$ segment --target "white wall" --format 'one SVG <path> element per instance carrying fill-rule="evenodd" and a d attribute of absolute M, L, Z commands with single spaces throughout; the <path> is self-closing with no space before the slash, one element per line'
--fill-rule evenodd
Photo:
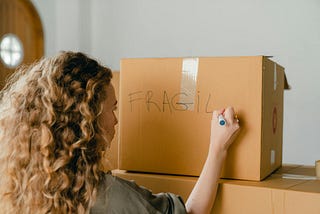
<path fill-rule="evenodd" d="M 264 55 L 274 55 L 273 59 L 286 68 L 286 73 L 293 90 L 285 92 L 284 141 L 283 162 L 288 163 L 306 164 L 313 165 L 315 160 L 320 158 L 320 86 L 318 82 L 320 78 L 320 67 L 318 61 L 320 54 L 320 0 L 271 0 L 267 1 L 259 0 L 227 0 L 223 1 L 211 0 L 164 0 L 160 1 L 152 0 L 58 0 L 54 1 L 46 0 L 32 0 L 38 8 L 43 21 L 46 34 L 46 54 L 50 55 L 61 49 L 67 49 L 84 51 L 98 58 L 105 64 L 114 69 L 119 69 L 120 58 L 131 57 L 161 57 L 194 56 Z"/>
<path fill-rule="evenodd" d="M 91 5 L 90 1 L 86 0 L 70 0 L 66 1 L 62 0 L 57 0 L 53 1 L 49 0 L 32 0 L 35 6 L 38 10 L 40 17 L 41 17 L 45 36 L 45 55 L 50 56 L 55 54 L 60 51 L 65 50 L 82 51 L 90 54 L 91 48 Z"/>
<path fill-rule="evenodd" d="M 55 1 L 45 0 L 46 1 L 36 0 L 32 0 L 33 3 L 37 10 L 38 10 L 44 30 L 45 50 L 45 55 L 49 56 L 53 55 L 56 51 L 55 47 L 56 45 L 56 34 L 55 36 L 56 28 L 56 14 L 55 16 L 56 8 Z"/>

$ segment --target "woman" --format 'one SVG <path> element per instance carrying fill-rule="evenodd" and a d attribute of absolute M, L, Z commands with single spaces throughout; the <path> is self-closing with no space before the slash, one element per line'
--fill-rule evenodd
<path fill-rule="evenodd" d="M 223 112 L 213 112 L 211 141 L 208 157 L 198 181 L 185 205 L 179 197 L 171 193 L 152 195 L 149 191 L 138 186 L 133 182 L 114 177 L 109 173 L 104 173 L 101 168 L 103 154 L 109 147 L 114 134 L 114 126 L 118 123 L 114 113 L 117 103 L 111 82 L 112 74 L 110 69 L 102 66 L 96 61 L 81 53 L 63 52 L 57 56 L 42 60 L 28 67 L 21 67 L 10 79 L 0 95 L 0 144 L 1 148 L 0 163 L 0 205 L 2 213 L 186 213 L 205 213 L 209 212 L 214 202 L 220 171 L 230 145 L 239 127 L 232 108 L 228 108 Z M 218 123 L 219 118 L 227 122 L 223 126 Z"/>

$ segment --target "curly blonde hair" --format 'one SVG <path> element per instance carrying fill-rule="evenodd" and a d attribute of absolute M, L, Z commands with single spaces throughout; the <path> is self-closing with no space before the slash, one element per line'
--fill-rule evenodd
<path fill-rule="evenodd" d="M 0 206 L 1 212 L 8 213 L 88 213 L 94 202 L 97 192 L 97 186 L 103 175 L 99 167 L 103 152 L 109 144 L 105 136 L 105 132 L 99 122 L 99 116 L 102 111 L 103 102 L 106 98 L 106 87 L 110 82 L 112 75 L 111 70 L 101 65 L 96 61 L 81 53 L 63 52 L 57 56 L 41 60 L 33 65 L 19 68 L 9 79 L 6 86 L 0 93 Z"/>

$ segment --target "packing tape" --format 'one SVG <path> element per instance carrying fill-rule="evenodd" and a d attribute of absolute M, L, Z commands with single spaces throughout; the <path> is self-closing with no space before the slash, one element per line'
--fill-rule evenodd
<path fill-rule="evenodd" d="M 270 161 L 271 165 L 274 165 L 275 164 L 275 160 L 276 156 L 275 150 L 272 149 L 270 155 Z"/>
<path fill-rule="evenodd" d="M 303 180 L 317 180 L 317 177 L 315 176 L 299 175 L 295 174 L 284 174 L 283 173 L 282 178 L 288 179 Z"/>
<path fill-rule="evenodd" d="M 196 93 L 197 87 L 197 79 L 199 62 L 199 58 L 183 58 L 182 67 L 182 76 L 180 88 L 180 97 L 179 102 L 181 103 L 188 104 L 189 107 L 188 110 L 192 111 L 194 110 Z"/>
<path fill-rule="evenodd" d="M 315 161 L 315 164 L 316 176 L 319 180 L 320 178 L 320 160 L 316 160 L 318 161 Z"/>

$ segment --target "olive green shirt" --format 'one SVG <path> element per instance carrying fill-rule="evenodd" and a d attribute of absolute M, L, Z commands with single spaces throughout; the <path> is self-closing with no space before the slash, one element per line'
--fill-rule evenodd
<path fill-rule="evenodd" d="M 123 214 L 127 213 L 133 214 L 137 213 L 142 214 L 158 214 L 162 213 L 169 214 L 181 214 L 186 213 L 186 209 L 182 200 L 179 196 L 171 193 L 166 193 L 152 194 L 152 192 L 145 188 L 137 185 L 135 182 L 126 180 L 112 175 L 110 173 L 106 173 L 104 178 L 99 185 L 97 199 L 95 205 L 91 208 L 90 213 L 93 214 L 101 214 L 105 213 L 112 214 L 119 213 Z"/>

